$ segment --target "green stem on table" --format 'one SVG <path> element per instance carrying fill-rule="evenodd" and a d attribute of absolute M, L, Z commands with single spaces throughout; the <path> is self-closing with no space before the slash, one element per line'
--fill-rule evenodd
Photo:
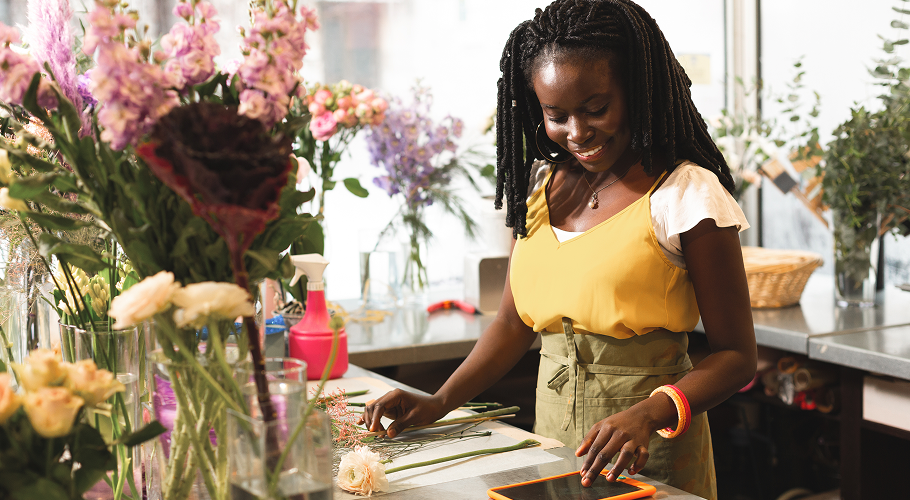
<path fill-rule="evenodd" d="M 473 414 L 466 416 L 437 421 L 436 424 L 447 423 L 455 424 L 460 421 L 491 417 L 515 413 L 519 411 L 521 407 L 515 406 Z"/>
<path fill-rule="evenodd" d="M 447 457 L 395 467 L 385 470 L 386 474 L 414 468 L 426 466 L 478 455 L 502 453 L 540 445 L 538 441 L 532 439 L 528 439 L 511 446 L 506 447 L 478 450 L 463 453 Z"/>

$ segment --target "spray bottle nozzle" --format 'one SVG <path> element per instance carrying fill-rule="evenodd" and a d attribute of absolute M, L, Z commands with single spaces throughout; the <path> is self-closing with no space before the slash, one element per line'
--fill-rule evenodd
<path fill-rule="evenodd" d="M 290 258 L 292 263 L 296 268 L 294 276 L 290 283 L 291 286 L 295 285 L 301 276 L 307 275 L 308 280 L 308 289 L 310 288 L 310 284 L 314 285 L 318 285 L 321 289 L 323 281 L 323 273 L 325 268 L 330 262 L 321 255 L 314 253 L 301 255 L 292 255 Z"/>

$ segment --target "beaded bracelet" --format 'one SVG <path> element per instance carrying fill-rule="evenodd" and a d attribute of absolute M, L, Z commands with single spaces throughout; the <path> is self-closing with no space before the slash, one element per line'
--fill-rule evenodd
<path fill-rule="evenodd" d="M 668 427 L 657 431 L 660 436 L 669 439 L 675 438 L 683 434 L 688 430 L 691 420 L 691 410 L 688 402 L 684 394 L 677 387 L 668 384 L 657 388 L 649 395 L 652 396 L 659 392 L 663 393 L 670 397 L 676 407 L 678 415 L 678 423 L 675 430 Z"/>

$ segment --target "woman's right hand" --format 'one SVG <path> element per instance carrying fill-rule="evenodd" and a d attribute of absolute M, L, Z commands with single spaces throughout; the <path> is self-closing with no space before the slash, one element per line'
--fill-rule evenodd
<path fill-rule="evenodd" d="M 358 424 L 366 424 L 369 431 L 373 432 L 384 430 L 380 420 L 384 416 L 393 420 L 387 430 L 387 435 L 391 438 L 395 437 L 408 427 L 430 424 L 443 417 L 446 413 L 441 402 L 434 396 L 427 396 L 396 389 L 365 405 L 364 413 L 359 417 Z"/>

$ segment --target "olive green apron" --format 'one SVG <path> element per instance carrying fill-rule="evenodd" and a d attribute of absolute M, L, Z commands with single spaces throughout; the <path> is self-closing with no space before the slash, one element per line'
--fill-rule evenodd
<path fill-rule="evenodd" d="M 562 318 L 564 333 L 542 332 L 541 356 L 536 395 L 536 418 L 534 432 L 560 440 L 568 447 L 577 448 L 594 423 L 648 398 L 655 387 L 675 383 L 693 368 L 687 353 L 688 334 L 658 330 L 623 340 L 596 334 L 575 334 L 570 318 Z M 665 439 L 654 433 L 648 446 L 649 459 L 641 475 L 712 500 L 716 498 L 715 473 L 710 433 L 706 414 L 695 415 L 688 431 L 676 439 Z"/>

